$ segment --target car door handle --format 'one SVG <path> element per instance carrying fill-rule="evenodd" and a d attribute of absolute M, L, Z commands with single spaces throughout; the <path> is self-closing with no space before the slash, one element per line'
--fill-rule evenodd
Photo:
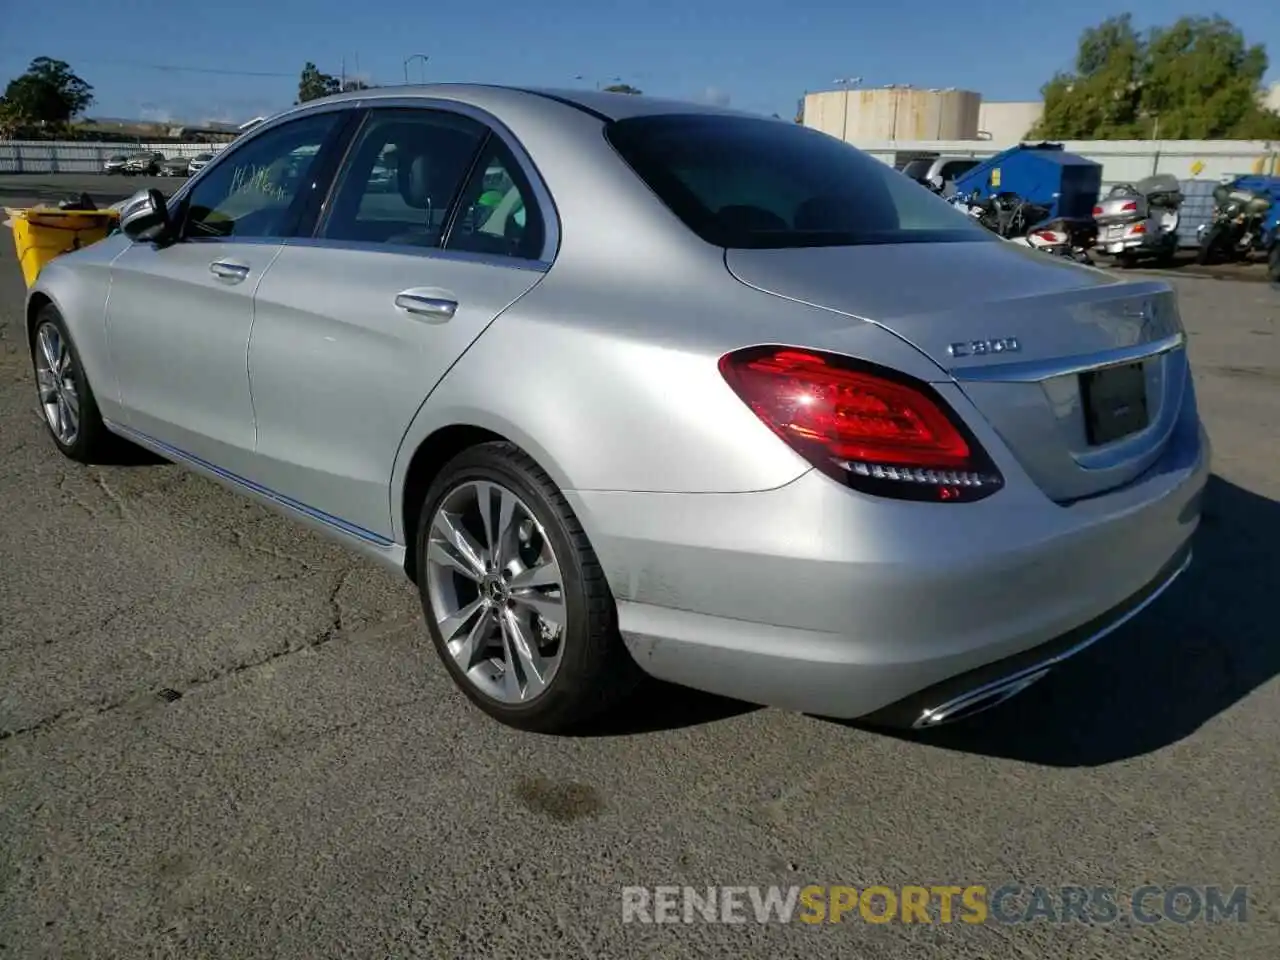
<path fill-rule="evenodd" d="M 250 272 L 250 268 L 248 264 L 227 260 L 211 262 L 209 269 L 217 278 L 238 282 L 244 280 Z"/>
<path fill-rule="evenodd" d="M 452 319 L 456 312 L 458 304 L 454 299 L 406 290 L 395 297 L 395 306 L 408 313 L 438 322 L 443 322 Z"/>

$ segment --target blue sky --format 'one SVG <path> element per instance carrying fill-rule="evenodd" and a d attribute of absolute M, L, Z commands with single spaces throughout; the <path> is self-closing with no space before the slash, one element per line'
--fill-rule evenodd
<path fill-rule="evenodd" d="M 1054 70 L 1071 66 L 1079 31 L 1114 13 L 1129 9 L 1142 26 L 1171 22 L 1181 14 L 1217 12 L 1235 21 L 1250 42 L 1266 43 L 1274 64 L 1267 78 L 1280 79 L 1280 3 L 1263 0 L 1219 0 L 1217 8 L 1136 0 L 1124 5 L 1096 0 L 974 0 L 958 5 L 934 2 L 858 3 L 811 0 L 549 0 L 454 3 L 419 0 L 259 0 L 222 0 L 178 4 L 153 0 L 63 0 L 47 5 L 0 0 L 0 81 L 19 74 L 35 55 L 63 58 L 95 87 L 97 99 L 90 115 L 159 119 L 240 121 L 293 103 L 299 70 L 307 59 L 336 74 L 342 68 L 378 82 L 403 82 L 405 57 L 425 53 L 429 63 L 411 62 L 410 78 L 564 86 L 621 78 L 651 94 L 720 101 L 745 110 L 791 115 L 804 91 L 830 88 L 835 77 L 860 76 L 868 87 L 892 83 L 974 89 L 988 100 L 1033 99 Z"/>

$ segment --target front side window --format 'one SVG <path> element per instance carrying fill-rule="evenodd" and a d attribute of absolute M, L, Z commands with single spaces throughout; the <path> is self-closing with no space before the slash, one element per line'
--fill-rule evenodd
<path fill-rule="evenodd" d="M 728 248 L 778 248 L 931 242 L 1000 241 L 939 197 L 886 164 L 829 135 L 798 125 L 740 115 L 646 115 L 613 122 L 606 128 L 609 141 L 631 168 L 689 228 L 709 243 Z"/>
<path fill-rule="evenodd" d="M 183 233 L 189 239 L 282 237 L 289 234 L 294 213 L 310 191 L 324 186 L 314 183 L 307 177 L 324 143 L 344 117 L 336 111 L 303 117 L 258 135 L 237 148 L 209 170 L 193 188 L 187 199 Z"/>
<path fill-rule="evenodd" d="M 373 112 L 352 149 L 321 236 L 327 239 L 431 248 L 440 247 L 450 206 L 461 188 L 487 130 L 481 123 L 457 114 L 427 109 L 393 109 Z"/>
<path fill-rule="evenodd" d="M 545 234 L 544 223 L 528 182 L 507 147 L 496 137 L 491 137 L 480 163 L 475 166 L 470 180 L 462 195 L 458 212 L 447 242 L 447 250 L 487 254 L 534 260 L 542 256 Z"/>

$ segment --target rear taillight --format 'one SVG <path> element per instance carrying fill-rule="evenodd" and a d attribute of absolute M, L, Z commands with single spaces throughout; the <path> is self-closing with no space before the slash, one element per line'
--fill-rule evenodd
<path fill-rule="evenodd" d="M 1092 210 L 1092 216 L 1097 217 L 1103 214 L 1103 207 L 1099 205 L 1095 205 Z"/>
<path fill-rule="evenodd" d="M 931 386 L 898 373 L 837 356 L 783 346 L 754 347 L 724 355 L 719 364 L 722 375 L 738 395 L 766 425 L 806 459 L 827 473 L 864 492 L 903 499 L 942 501 L 974 501 L 990 495 L 1003 485 L 1002 477 L 974 437 Z"/>
<path fill-rule="evenodd" d="M 1142 223 L 1138 223 L 1130 228 L 1127 233 L 1131 235 L 1141 235 L 1146 233 L 1146 226 Z"/>
<path fill-rule="evenodd" d="M 1041 230 L 1035 232 L 1035 236 L 1046 243 L 1055 244 L 1065 243 L 1066 239 L 1066 235 L 1052 230 Z"/>
<path fill-rule="evenodd" d="M 1130 201 L 1121 205 L 1120 210 L 1124 212 L 1129 212 L 1138 210 L 1136 201 Z"/>

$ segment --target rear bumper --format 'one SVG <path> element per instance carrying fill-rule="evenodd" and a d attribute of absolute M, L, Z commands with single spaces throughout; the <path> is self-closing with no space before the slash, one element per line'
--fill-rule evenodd
<path fill-rule="evenodd" d="M 867 722 L 892 727 L 929 728 L 962 719 L 1000 703 L 1041 679 L 1057 666 L 1103 639 L 1141 613 L 1170 587 L 1191 564 L 1192 552 L 1189 540 L 1149 584 L 1116 607 L 1061 636 L 1041 645 L 948 679 L 909 696 L 864 718 Z"/>
<path fill-rule="evenodd" d="M 1197 421 L 1188 417 L 1149 472 L 1124 488 L 1064 507 L 1050 501 L 1024 477 L 1011 472 L 1001 493 L 974 504 L 908 504 L 863 497 L 814 471 L 773 492 L 698 495 L 574 492 L 568 495 L 588 531 L 618 601 L 620 631 L 638 665 L 657 678 L 752 702 L 847 719 L 885 712 L 886 721 L 915 723 L 918 712 L 1106 634 L 1182 566 L 1199 519 L 1201 495 L 1209 473 L 1209 443 Z"/>

